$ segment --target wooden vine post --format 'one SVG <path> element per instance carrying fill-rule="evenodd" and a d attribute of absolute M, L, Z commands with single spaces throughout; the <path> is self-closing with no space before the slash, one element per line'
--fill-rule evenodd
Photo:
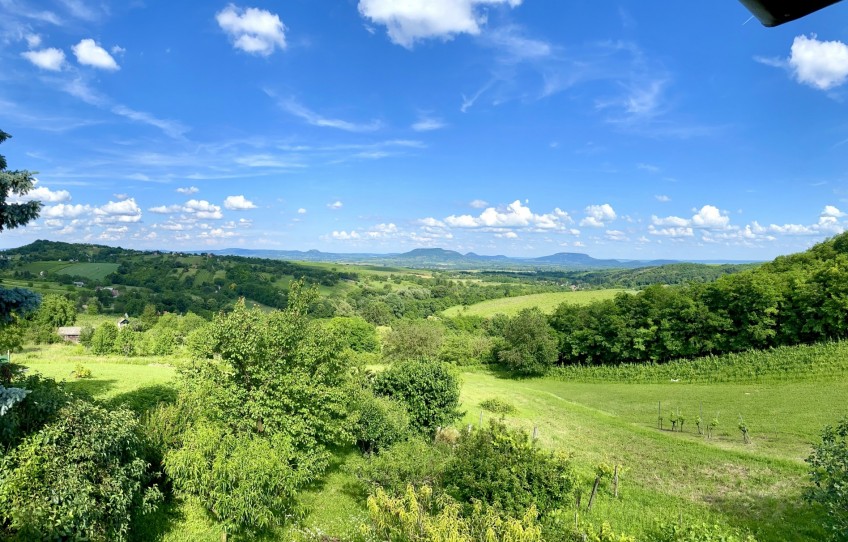
<path fill-rule="evenodd" d="M 601 475 L 597 473 L 592 489 L 587 507 L 587 510 L 591 510 L 592 505 L 598 489 L 601 479 Z"/>

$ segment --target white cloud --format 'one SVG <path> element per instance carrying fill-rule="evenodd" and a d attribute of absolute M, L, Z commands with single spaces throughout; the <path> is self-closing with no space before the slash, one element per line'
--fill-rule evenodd
<path fill-rule="evenodd" d="M 113 55 L 123 55 L 126 51 L 126 49 L 118 45 L 114 45 L 110 50 Z"/>
<path fill-rule="evenodd" d="M 223 218 L 221 211 L 221 207 L 213 204 L 205 200 L 195 200 L 193 199 L 186 202 L 183 209 L 185 212 L 193 214 L 197 219 L 211 219 L 215 220 Z"/>
<path fill-rule="evenodd" d="M 231 210 L 246 210 L 255 209 L 257 206 L 251 201 L 247 199 L 242 195 L 238 195 L 234 196 L 229 196 L 225 199 L 224 204 L 224 208 Z"/>
<path fill-rule="evenodd" d="M 304 208 L 299 208 L 297 211 L 297 213 L 302 215 L 307 213 L 307 210 Z"/>
<path fill-rule="evenodd" d="M 64 65 L 65 59 L 65 55 L 62 50 L 55 48 L 48 48 L 37 51 L 28 51 L 20 54 L 25 58 L 38 67 L 46 70 L 55 71 L 60 71 Z"/>
<path fill-rule="evenodd" d="M 411 49 L 416 41 L 432 38 L 450 39 L 458 34 L 478 35 L 486 21 L 486 14 L 479 8 L 489 5 L 506 5 L 513 7 L 520 5 L 523 0 L 360 0 L 358 6 L 360 14 L 373 23 L 386 26 L 389 37 L 392 42 Z"/>
<path fill-rule="evenodd" d="M 585 208 L 586 217 L 580 222 L 580 226 L 591 227 L 604 227 L 607 223 L 616 219 L 617 215 L 611 205 L 607 204 L 603 204 L 601 205 L 590 205 Z"/>
<path fill-rule="evenodd" d="M 41 36 L 37 34 L 29 34 L 25 36 L 25 39 L 29 48 L 32 49 L 40 46 L 42 42 Z"/>
<path fill-rule="evenodd" d="M 94 209 L 95 223 L 101 224 L 124 223 L 131 223 L 140 222 L 143 213 L 133 197 L 122 201 L 113 202 L 111 201 L 104 205 Z"/>
<path fill-rule="evenodd" d="M 447 125 L 440 119 L 425 117 L 420 119 L 411 126 L 413 130 L 418 132 L 431 131 L 437 130 L 445 127 Z"/>
<path fill-rule="evenodd" d="M 672 201 L 670 197 L 666 195 L 654 195 L 655 199 L 660 202 L 664 203 Z"/>
<path fill-rule="evenodd" d="M 289 113 L 300 118 L 311 125 L 319 127 L 325 127 L 338 129 L 350 132 L 372 132 L 378 130 L 382 126 L 380 122 L 375 120 L 368 123 L 357 123 L 344 120 L 325 117 L 311 110 L 294 100 L 291 99 L 280 102 L 280 106 Z"/>
<path fill-rule="evenodd" d="M 519 237 L 517 233 L 513 231 L 506 231 L 508 232 L 501 233 L 497 233 L 496 232 L 495 237 L 499 238 L 512 239 L 518 239 Z"/>
<path fill-rule="evenodd" d="M 177 192 L 181 194 L 188 195 L 192 195 L 200 191 L 199 190 L 198 188 L 194 186 L 189 186 L 191 187 L 181 187 L 176 189 Z"/>
<path fill-rule="evenodd" d="M 173 214 L 178 213 L 183 211 L 183 207 L 179 205 L 162 205 L 154 207 L 148 209 L 149 212 L 156 214 Z"/>
<path fill-rule="evenodd" d="M 8 199 L 9 203 L 17 203 L 29 201 L 39 201 L 43 203 L 61 203 L 72 200 L 69 192 L 65 190 L 58 190 L 54 191 L 46 187 L 41 186 L 37 186 L 22 196 L 14 195 L 10 195 Z"/>
<path fill-rule="evenodd" d="M 120 66 L 116 62 L 109 52 L 97 45 L 93 39 L 82 39 L 79 43 L 73 46 L 72 49 L 79 63 L 101 69 L 113 71 L 119 70 Z"/>
<path fill-rule="evenodd" d="M 336 201 L 328 204 L 327 205 L 328 208 L 334 210 L 338 210 L 342 208 L 344 204 L 340 201 Z"/>
<path fill-rule="evenodd" d="M 349 232 L 342 230 L 344 231 L 333 231 L 331 234 L 332 238 L 338 240 L 350 240 L 359 239 L 361 235 L 354 230 Z"/>
<path fill-rule="evenodd" d="M 244 9 L 229 3 L 228 6 L 216 14 L 216 19 L 221 29 L 229 35 L 234 47 L 248 53 L 263 56 L 270 56 L 276 48 L 285 49 L 286 45 L 285 32 L 286 28 L 278 15 L 269 11 L 251 7 Z"/>
<path fill-rule="evenodd" d="M 481 209 L 486 207 L 489 205 L 487 201 L 479 199 L 474 199 L 476 200 L 472 200 L 469 204 L 472 208 Z"/>
<path fill-rule="evenodd" d="M 625 232 L 618 230 L 606 230 L 605 235 L 608 239 L 615 241 L 622 241 L 629 240 Z"/>
<path fill-rule="evenodd" d="M 176 139 L 180 139 L 189 128 L 176 121 L 158 118 L 146 112 L 134 110 L 128 107 L 121 105 L 116 105 L 111 108 L 111 112 L 134 121 L 150 125 L 160 129 L 167 135 Z"/>
<path fill-rule="evenodd" d="M 445 228 L 445 223 L 432 217 L 426 217 L 428 218 L 421 219 L 417 222 L 426 227 L 433 228 Z"/>
<path fill-rule="evenodd" d="M 489 207 L 476 217 L 469 215 L 452 215 L 445 218 L 444 223 L 449 226 L 463 228 L 528 228 L 544 230 L 562 229 L 564 224 L 572 221 L 568 214 L 557 207 L 553 212 L 545 214 L 534 214 L 527 206 L 523 205 L 520 200 L 516 200 L 500 211 L 494 207 Z"/>
<path fill-rule="evenodd" d="M 729 224 L 730 218 L 723 213 L 717 208 L 711 205 L 704 205 L 692 218 L 691 223 L 694 227 L 708 229 L 725 229 Z"/>
<path fill-rule="evenodd" d="M 78 205 L 64 204 L 61 203 L 56 205 L 43 207 L 40 213 L 40 217 L 44 219 L 69 219 L 76 218 L 91 212 L 92 208 L 88 205 L 76 204 Z"/>
<path fill-rule="evenodd" d="M 847 215 L 834 206 L 830 205 L 826 205 L 821 214 L 822 217 L 826 217 L 841 218 Z"/>
<path fill-rule="evenodd" d="M 822 90 L 827 90 L 844 84 L 848 78 L 848 45 L 839 41 L 819 41 L 814 34 L 810 37 L 802 35 L 795 37 L 791 49 L 791 54 L 788 62 L 797 81 Z"/>
<path fill-rule="evenodd" d="M 667 226 L 678 227 L 685 227 L 690 225 L 690 220 L 683 218 L 675 216 L 670 216 L 661 218 L 654 215 L 651 220 L 653 225 L 663 227 Z"/>
<path fill-rule="evenodd" d="M 694 237 L 694 230 L 690 227 L 662 227 L 658 228 L 653 225 L 649 225 L 648 232 L 649 234 L 657 236 L 663 236 L 675 238 Z"/>

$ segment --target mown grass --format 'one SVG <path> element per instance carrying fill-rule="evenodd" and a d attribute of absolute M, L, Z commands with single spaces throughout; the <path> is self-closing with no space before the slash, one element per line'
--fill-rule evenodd
<path fill-rule="evenodd" d="M 119 264 L 115 263 L 73 263 L 53 272 L 88 278 L 92 280 L 102 280 L 108 275 L 118 270 Z"/>
<path fill-rule="evenodd" d="M 561 303 L 585 304 L 614 298 L 616 294 L 625 291 L 620 289 L 605 289 L 601 290 L 592 290 L 568 292 L 554 292 L 502 298 L 480 302 L 466 307 L 460 305 L 451 307 L 444 311 L 444 316 L 451 317 L 462 315 L 486 317 L 490 317 L 496 314 L 504 314 L 512 317 L 523 309 L 536 307 L 546 314 L 551 314 Z"/>
<path fill-rule="evenodd" d="M 848 413 L 844 399 L 848 394 L 848 343 L 834 343 L 715 358 L 697 371 L 698 378 L 671 382 L 667 366 L 616 369 L 580 368 L 544 378 L 514 380 L 483 370 L 463 372 L 462 402 L 466 413 L 460 425 L 479 424 L 482 401 L 496 397 L 513 405 L 516 411 L 505 416 L 506 421 L 531 433 L 536 426 L 540 446 L 570 451 L 580 477 L 584 503 L 580 517 L 595 522 L 609 521 L 615 529 L 639 536 L 649 530 L 656 521 L 702 521 L 750 529 L 762 542 L 822 540 L 820 512 L 807 506 L 802 497 L 807 478 L 806 458 L 822 427 Z M 147 358 L 93 357 L 74 346 L 56 345 L 29 349 L 15 360 L 49 376 L 68 379 L 70 386 L 87 392 L 102 400 L 139 409 L 159 400 L 168 400 L 175 372 L 168 359 Z M 300 526 L 275 533 L 268 539 L 295 540 L 304 529 L 343 538 L 365 518 L 364 504 L 343 464 L 356 460 L 356 451 L 339 452 L 329 473 L 301 496 L 307 515 Z M 220 529 L 205 513 L 200 502 L 177 499 L 139 530 L 137 539 L 173 542 L 220 539 Z M 596 466 L 600 461 L 624 465 L 618 500 L 603 488 L 591 512 L 584 510 Z M 695 420 L 701 410 L 706 422 L 718 414 L 719 424 L 712 439 L 697 434 Z M 669 432 L 668 415 L 679 410 L 686 418 L 683 432 Z M 68 377 L 78 361 L 92 370 L 92 380 L 78 381 Z M 744 445 L 737 424 L 740 413 L 751 431 L 752 442 Z M 657 403 L 662 402 L 665 430 L 657 429 Z M 711 372 L 728 382 L 705 382 Z M 484 411 L 485 421 L 496 415 Z"/>

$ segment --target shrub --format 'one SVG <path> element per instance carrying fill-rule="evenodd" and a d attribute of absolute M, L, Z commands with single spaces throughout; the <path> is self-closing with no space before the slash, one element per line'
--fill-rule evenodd
<path fill-rule="evenodd" d="M 410 435 L 409 424 L 409 416 L 404 405 L 390 398 L 374 396 L 370 391 L 363 391 L 358 398 L 359 408 L 359 416 L 354 433 L 358 446 L 363 453 L 374 453 L 399 441 L 406 439 Z"/>
<path fill-rule="evenodd" d="M 570 502 L 576 479 L 569 457 L 562 454 L 544 451 L 534 446 L 525 432 L 509 429 L 502 421 L 491 421 L 487 427 L 464 434 L 455 450 L 454 458 L 449 464 L 444 475 L 444 488 L 462 503 L 470 503 L 475 499 L 496 507 L 513 516 L 521 516 L 534 505 L 544 517 L 547 512 Z"/>
<path fill-rule="evenodd" d="M 438 354 L 439 360 L 460 366 L 467 365 L 477 365 L 491 362 L 494 343 L 492 338 L 484 335 L 455 331 L 446 335 Z"/>
<path fill-rule="evenodd" d="M 848 541 L 848 417 L 841 420 L 835 427 L 826 426 L 822 432 L 821 442 L 814 447 L 813 452 L 806 462 L 810 465 L 810 475 L 813 486 L 807 490 L 807 500 L 822 505 L 827 512 L 825 523 L 830 533 L 830 540 L 839 542 Z"/>
<path fill-rule="evenodd" d="M 97 328 L 94 332 L 91 339 L 91 349 L 93 354 L 100 355 L 106 355 L 112 352 L 114 346 L 118 335 L 118 329 L 116 325 L 112 323 L 104 323 Z"/>
<path fill-rule="evenodd" d="M 436 360 L 444 337 L 444 327 L 438 322 L 426 320 L 402 320 L 397 323 L 385 338 L 383 353 L 386 359 L 393 361 L 422 360 Z"/>
<path fill-rule="evenodd" d="M 380 346 L 375 327 L 361 317 L 335 317 L 328 321 L 326 325 L 329 331 L 338 335 L 343 345 L 356 352 L 366 352 L 373 353 L 379 351 Z"/>
<path fill-rule="evenodd" d="M 351 469 L 367 492 L 379 487 L 394 495 L 400 495 L 409 484 L 437 487 L 450 457 L 450 448 L 439 444 L 432 445 L 418 438 L 398 443 L 376 454 L 368 457 Z"/>
<path fill-rule="evenodd" d="M 94 329 L 91 325 L 86 325 L 81 329 L 79 338 L 80 342 L 83 346 L 90 347 L 94 333 Z"/>
<path fill-rule="evenodd" d="M 377 394 L 394 398 L 404 403 L 410 416 L 411 427 L 418 432 L 432 435 L 437 427 L 447 425 L 459 418 L 461 414 L 458 409 L 460 392 L 460 381 L 458 375 L 449 365 L 439 362 L 417 361 L 408 361 L 395 364 L 375 377 L 374 389 Z"/>
<path fill-rule="evenodd" d="M 505 517 L 498 511 L 481 503 L 475 503 L 468 513 L 461 517 L 459 505 L 443 495 L 435 495 L 430 487 L 424 486 L 417 489 L 410 485 L 403 496 L 393 497 L 379 489 L 369 498 L 367 503 L 371 524 L 368 530 L 376 539 L 396 541 L 461 542 L 539 542 L 543 540 L 535 509 L 531 508 L 520 519 Z"/>
<path fill-rule="evenodd" d="M 29 391 L 26 397 L 2 416 L 0 416 L 0 450 L 16 445 L 22 438 L 38 430 L 53 419 L 56 413 L 73 398 L 61 385 L 54 380 L 35 374 L 27 377 L 13 380 L 11 384 L 15 387 Z"/>
<path fill-rule="evenodd" d="M 253 533 L 265 531 L 281 525 L 295 511 L 297 492 L 323 470 L 326 464 L 326 454 L 319 453 L 307 454 L 299 453 L 287 436 L 279 433 L 270 437 L 247 433 L 236 434 L 212 424 L 204 423 L 188 430 L 180 449 L 167 453 L 165 457 L 166 472 L 173 480 L 177 487 L 192 494 L 203 496 L 205 506 L 222 525 L 226 532 L 240 532 Z"/>
<path fill-rule="evenodd" d="M 57 413 L 56 420 L 28 437 L 0 462 L 0 517 L 13 533 L 22 539 L 80 539 L 96 541 L 126 540 L 132 514 L 151 511 L 162 495 L 155 486 L 149 485 L 152 480 L 146 461 L 142 459 L 143 445 L 135 418 L 125 410 L 111 411 L 77 399 Z"/>
<path fill-rule="evenodd" d="M 87 379 L 92 377 L 92 373 L 90 369 L 85 367 L 81 363 L 77 363 L 73 372 L 72 371 L 72 376 L 77 379 Z"/>
<path fill-rule="evenodd" d="M 480 407 L 491 412 L 499 414 L 510 414 L 515 413 L 517 409 L 512 403 L 496 398 L 491 398 L 481 402 Z"/>
<path fill-rule="evenodd" d="M 755 538 L 749 534 L 736 531 L 723 526 L 701 523 L 675 524 L 659 524 L 650 531 L 650 540 L 658 542 L 756 542 Z"/>

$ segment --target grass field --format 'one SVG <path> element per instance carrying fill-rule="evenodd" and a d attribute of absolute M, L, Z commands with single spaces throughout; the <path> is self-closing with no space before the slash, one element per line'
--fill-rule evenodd
<path fill-rule="evenodd" d="M 485 301 L 467 307 L 459 306 L 450 307 L 444 311 L 444 315 L 450 317 L 462 315 L 488 317 L 498 314 L 513 316 L 524 309 L 536 307 L 546 314 L 551 314 L 561 303 L 586 304 L 601 300 L 612 299 L 617 294 L 624 291 L 619 289 L 605 289 L 568 292 L 555 292 L 503 298 Z"/>
<path fill-rule="evenodd" d="M 633 368 L 618 372 L 586 369 L 582 382 L 577 368 L 568 379 L 561 373 L 545 378 L 514 380 L 481 369 L 463 372 L 462 407 L 466 413 L 462 425 L 480 423 L 480 401 L 495 397 L 509 402 L 518 409 L 506 421 L 531 433 L 536 426 L 540 445 L 572 452 L 585 497 L 590 489 L 595 465 L 602 461 L 625 466 L 619 500 L 602 490 L 592 512 L 581 511 L 584 518 L 594 522 L 609 521 L 613 528 L 639 536 L 657 520 L 672 522 L 680 518 L 742 527 L 751 530 L 761 542 L 821 540 L 820 513 L 804 504 L 802 493 L 808 477 L 804 460 L 825 424 L 832 424 L 848 412 L 844 399 L 848 394 L 848 343 L 833 343 L 724 357 L 730 367 L 747 366 L 751 375 L 732 369 L 721 383 L 670 381 L 664 366 L 642 369 L 644 382 L 633 382 Z M 175 372 L 170 359 L 144 358 L 92 357 L 76 346 L 56 345 L 28 349 L 15 360 L 49 376 L 66 379 L 78 361 L 92 370 L 93 379 L 81 381 L 69 380 L 70 387 L 88 392 L 98 399 L 137 407 L 169 395 Z M 365 515 L 364 504 L 350 489 L 352 480 L 343 465 L 359 460 L 354 451 L 339 456 L 326 478 L 301 496 L 308 513 L 302 527 L 340 536 L 355 529 Z M 142 540 L 177 542 L 220 538 L 220 531 L 203 512 L 200 503 L 179 500 L 143 529 Z M 683 433 L 657 428 L 658 402 L 666 420 L 673 411 L 686 417 Z M 711 440 L 697 433 L 695 421 L 701 410 L 705 421 L 717 416 L 720 422 Z M 737 426 L 741 414 L 750 430 L 751 444 L 744 444 Z M 276 535 L 283 540 L 292 539 L 292 531 Z M 716 358 L 714 367 L 722 366 L 722 358 Z"/>
<path fill-rule="evenodd" d="M 52 261 L 31 262 L 24 266 L 24 269 L 33 273 L 37 274 L 41 272 L 49 273 L 62 274 L 84 277 L 93 280 L 102 280 L 109 274 L 114 272 L 119 266 L 119 264 L 113 263 L 83 263 Z"/>

